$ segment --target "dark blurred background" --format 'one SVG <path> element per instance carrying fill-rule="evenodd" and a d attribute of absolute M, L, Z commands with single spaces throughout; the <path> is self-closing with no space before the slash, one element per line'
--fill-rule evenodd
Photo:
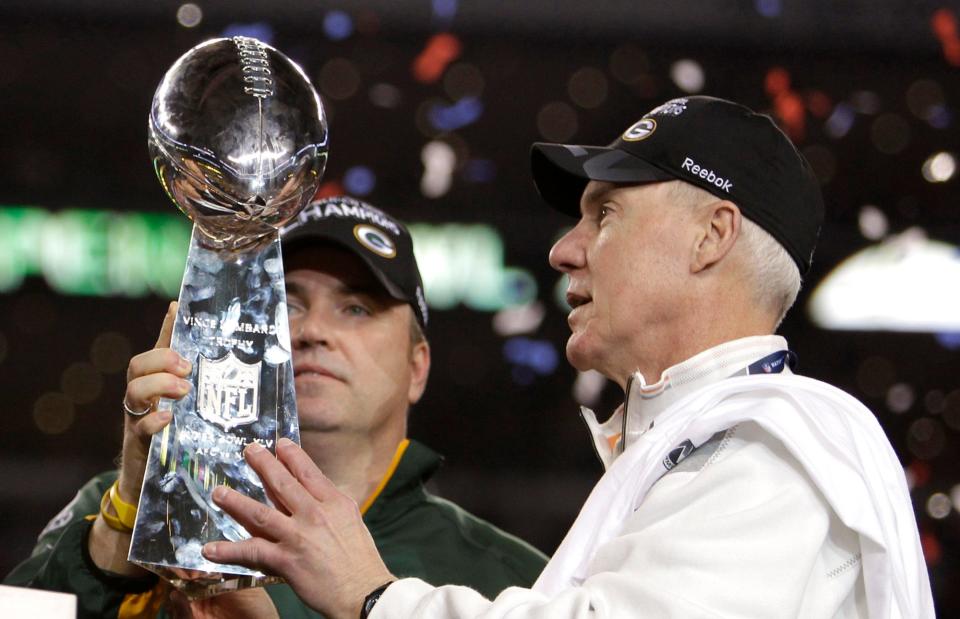
<path fill-rule="evenodd" d="M 544 1 L 381 0 L 325 2 L 3 0 L 0 9 L 0 366 L 3 378 L 0 444 L 0 574 L 27 556 L 38 532 L 88 477 L 110 466 L 119 449 L 124 372 L 129 356 L 151 347 L 167 304 L 179 289 L 189 224 L 166 200 L 146 153 L 146 118 L 153 92 L 166 69 L 186 50 L 207 38 L 240 34 L 263 38 L 302 64 L 321 94 L 330 120 L 331 148 L 322 194 L 349 192 L 412 222 L 433 314 L 434 366 L 427 395 L 413 412 L 411 434 L 447 455 L 436 490 L 551 553 L 601 472 L 578 414 L 578 402 L 609 412 L 623 395 L 596 375 L 579 376 L 564 362 L 565 309 L 557 294 L 559 278 L 546 264 L 547 249 L 570 222 L 541 205 L 528 175 L 528 148 L 533 140 L 607 143 L 655 104 L 690 93 L 729 97 L 772 115 L 808 157 L 821 180 L 829 211 L 813 270 L 782 330 L 800 356 L 800 372 L 832 383 L 862 399 L 877 415 L 907 470 L 940 615 L 959 613 L 960 543 L 960 263 L 956 168 L 960 96 L 960 40 L 955 3 L 897 0 L 675 0 L 669 3 Z"/>

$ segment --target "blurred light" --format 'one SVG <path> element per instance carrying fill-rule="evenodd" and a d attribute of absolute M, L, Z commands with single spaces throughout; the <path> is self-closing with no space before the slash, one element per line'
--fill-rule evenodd
<path fill-rule="evenodd" d="M 370 168 L 361 165 L 349 168 L 344 174 L 343 184 L 348 193 L 361 197 L 366 196 L 372 192 L 376 184 L 376 177 L 374 173 Z"/>
<path fill-rule="evenodd" d="M 913 82 L 907 90 L 906 95 L 906 99 L 908 107 L 913 115 L 918 118 L 924 120 L 929 120 L 932 108 L 943 106 L 945 100 L 943 91 L 941 87 L 937 82 L 927 79 L 922 79 Z"/>
<path fill-rule="evenodd" d="M 833 104 L 829 96 L 821 91 L 814 91 L 805 95 L 806 105 L 810 112 L 818 118 L 826 118 L 830 116 L 833 110 Z"/>
<path fill-rule="evenodd" d="M 930 496 L 926 504 L 927 513 L 933 518 L 938 520 L 945 518 L 949 515 L 952 508 L 952 503 L 950 497 L 943 493 L 939 492 Z"/>
<path fill-rule="evenodd" d="M 922 487 L 929 483 L 931 476 L 930 464 L 922 460 L 914 460 L 906 467 L 905 474 L 909 489 L 913 490 L 916 488 Z"/>
<path fill-rule="evenodd" d="M 944 59 L 952 66 L 960 66 L 960 36 L 958 36 L 958 28 L 956 14 L 950 8 L 941 8 L 934 12 L 931 18 L 931 28 L 941 44 Z"/>
<path fill-rule="evenodd" d="M 421 179 L 420 187 L 423 195 L 429 198 L 439 198 L 448 192 L 452 184 L 453 174 L 456 163 L 456 157 L 453 148 L 447 143 L 435 140 L 426 144 L 421 153 L 421 160 L 424 166 L 424 173 Z"/>
<path fill-rule="evenodd" d="M 578 126 L 576 113 L 571 106 L 563 102 L 551 102 L 543 106 L 537 114 L 537 125 L 539 133 L 547 142 L 565 142 L 576 133 Z"/>
<path fill-rule="evenodd" d="M 649 61 L 647 56 L 640 48 L 633 44 L 628 43 L 620 46 L 611 54 L 609 65 L 611 74 L 619 81 L 626 84 L 635 84 L 640 81 L 649 70 Z"/>
<path fill-rule="evenodd" d="M 923 417 L 913 422 L 909 427 L 907 444 L 910 451 L 918 458 L 928 460 L 933 458 L 940 454 L 943 449 L 946 438 L 940 423 L 936 420 L 928 417 Z"/>
<path fill-rule="evenodd" d="M 938 129 L 943 129 L 947 128 L 952 124 L 953 116 L 951 110 L 944 105 L 938 105 L 930 108 L 927 120 L 931 127 Z"/>
<path fill-rule="evenodd" d="M 953 245 L 927 239 L 920 229 L 910 229 L 879 244 L 861 250 L 838 265 L 815 289 L 808 304 L 808 311 L 813 322 L 824 329 L 874 330 L 936 333 L 960 331 L 960 251 Z"/>
<path fill-rule="evenodd" d="M 949 350 L 956 350 L 960 349 L 960 331 L 954 331 L 952 332 L 944 332 L 935 334 L 935 338 L 938 344 Z"/>
<path fill-rule="evenodd" d="M 837 139 L 841 138 L 847 134 L 852 127 L 855 119 L 855 112 L 852 107 L 845 103 L 839 103 L 834 109 L 832 113 L 827 120 L 826 125 L 826 131 L 830 137 Z"/>
<path fill-rule="evenodd" d="M 187 28 L 192 28 L 200 24 L 203 16 L 202 11 L 198 5 L 191 3 L 185 3 L 178 8 L 176 15 L 177 20 L 180 25 Z"/>
<path fill-rule="evenodd" d="M 769 96 L 774 97 L 787 91 L 790 90 L 790 76 L 786 69 L 779 67 L 773 67 L 766 73 L 764 83 L 766 92 Z"/>
<path fill-rule="evenodd" d="M 934 566 L 938 564 L 942 557 L 942 545 L 936 536 L 930 533 L 921 533 L 920 538 L 922 550 L 926 564 L 929 566 Z"/>
<path fill-rule="evenodd" d="M 388 109 L 394 108 L 398 106 L 402 97 L 400 90 L 394 86 L 383 82 L 372 85 L 369 91 L 369 97 L 371 101 L 375 106 Z"/>
<path fill-rule="evenodd" d="M 505 342 L 503 350 L 505 359 L 515 365 L 529 368 L 540 375 L 547 375 L 551 373 L 557 368 L 559 360 L 557 352 L 552 342 L 545 340 L 540 340 L 523 337 L 512 337 Z"/>
<path fill-rule="evenodd" d="M 886 402 L 888 409 L 892 412 L 899 414 L 907 412 L 913 405 L 915 399 L 914 390 L 910 385 L 903 383 L 897 383 L 890 387 L 887 393 Z"/>
<path fill-rule="evenodd" d="M 694 60 L 690 59 L 684 59 L 676 61 L 672 65 L 670 71 L 671 78 L 678 88 L 687 93 L 695 93 L 699 92 L 703 89 L 705 81 L 705 76 L 701 65 Z"/>
<path fill-rule="evenodd" d="M 819 145 L 811 145 L 803 149 L 802 153 L 809 163 L 821 185 L 828 183 L 835 175 L 837 163 L 836 158 L 832 151 L 826 147 Z"/>
<path fill-rule="evenodd" d="M 791 87 L 791 80 L 789 72 L 782 67 L 772 67 L 766 74 L 764 83 L 766 92 L 773 102 L 775 112 L 781 123 L 786 134 L 795 141 L 802 141 L 805 135 L 806 125 L 806 108 L 802 98 Z"/>
<path fill-rule="evenodd" d="M 466 97 L 479 97 L 483 92 L 485 85 L 485 81 L 481 72 L 476 66 L 466 63 L 459 63 L 450 67 L 444 76 L 443 83 L 445 92 L 453 101 Z"/>
<path fill-rule="evenodd" d="M 956 172 L 957 165 L 955 157 L 951 153 L 945 152 L 939 152 L 930 156 L 922 165 L 922 175 L 928 182 L 935 183 L 941 183 L 950 180 Z"/>
<path fill-rule="evenodd" d="M 860 210 L 858 217 L 858 223 L 861 234 L 866 238 L 872 240 L 877 241 L 886 236 L 889 229 L 889 222 L 884 212 L 875 206 L 871 205 L 864 205 Z"/>
<path fill-rule="evenodd" d="M 63 433 L 72 426 L 75 416 L 74 405 L 67 397 L 59 393 L 49 392 L 42 395 L 36 400 L 33 410 L 34 423 L 42 433 L 54 435 Z"/>
<path fill-rule="evenodd" d="M 589 370 L 586 372 L 580 372 L 577 377 L 574 383 L 572 392 L 574 401 L 583 406 L 592 407 L 596 406 L 599 400 L 607 381 L 606 377 L 594 370 Z"/>
<path fill-rule="evenodd" d="M 505 308 L 497 312 L 493 318 L 493 328 L 497 334 L 504 337 L 530 333 L 537 331 L 545 316 L 545 309 L 542 303 L 537 301 L 521 305 Z"/>
<path fill-rule="evenodd" d="M 924 398 L 924 405 L 927 411 L 932 414 L 940 414 L 945 409 L 946 401 L 943 392 L 939 390 L 932 390 L 927 393 Z"/>
<path fill-rule="evenodd" d="M 487 224 L 447 224 L 439 225 L 415 223 L 408 226 L 413 240 L 417 261 L 420 266 L 427 301 L 430 307 L 440 310 L 449 309 L 460 303 L 469 308 L 480 311 L 496 311 L 507 307 L 529 303 L 535 300 L 537 295 L 536 281 L 528 271 L 504 265 L 504 242 L 498 231 Z"/>
<path fill-rule="evenodd" d="M 875 119 L 871 126 L 871 138 L 876 148 L 881 152 L 887 154 L 898 154 L 906 147 L 910 140 L 910 129 L 908 124 L 901 116 L 894 114 L 883 114 Z"/>
<path fill-rule="evenodd" d="M 958 484 L 953 486 L 950 492 L 950 499 L 954 510 L 960 511 L 960 484 Z"/>
<path fill-rule="evenodd" d="M 590 67 L 584 67 L 574 72 L 568 81 L 567 88 L 568 95 L 575 104 L 582 108 L 591 109 L 599 107 L 606 99 L 608 95 L 608 80 L 601 70 Z"/>
<path fill-rule="evenodd" d="M 465 97 L 452 105 L 436 104 L 432 105 L 428 113 L 429 120 L 433 127 L 442 131 L 454 131 L 471 124 L 480 118 L 484 109 L 483 103 L 475 97 Z"/>
<path fill-rule="evenodd" d="M 331 10 L 324 16 L 323 23 L 323 29 L 328 38 L 335 41 L 339 41 L 348 38 L 353 32 L 353 21 L 347 13 L 341 10 Z"/>
<path fill-rule="evenodd" d="M 94 366 L 88 363 L 82 362 L 72 364 L 63 373 L 61 377 L 61 388 L 64 394 L 76 404 L 85 404 L 95 401 L 100 395 L 103 383 L 101 375 Z"/>
<path fill-rule="evenodd" d="M 361 80 L 358 70 L 352 61 L 344 58 L 334 58 L 325 63 L 320 71 L 318 83 L 321 91 L 330 98 L 336 100 L 342 100 L 347 99 L 354 95 L 359 87 Z"/>
<path fill-rule="evenodd" d="M 496 179 L 496 165 L 494 161 L 486 159 L 472 159 L 465 164 L 463 174 L 464 179 L 468 182 L 473 183 L 489 183 Z"/>
<path fill-rule="evenodd" d="M 274 32 L 272 26 L 265 22 L 255 22 L 251 23 L 232 23 L 225 27 L 220 35 L 229 39 L 235 36 L 243 36 L 257 39 L 268 44 L 272 43 L 274 36 Z"/>
<path fill-rule="evenodd" d="M 567 302 L 566 295 L 569 284 L 569 276 L 565 274 L 558 279 L 553 291 L 553 296 L 557 306 L 560 309 L 565 313 L 569 313 L 572 308 Z"/>
<path fill-rule="evenodd" d="M 953 391 L 945 397 L 942 417 L 947 426 L 954 430 L 960 431 L 960 388 Z"/>
<path fill-rule="evenodd" d="M 758 13 L 763 16 L 769 18 L 779 17 L 782 12 L 782 7 L 781 0 L 754 0 L 755 7 Z"/>
<path fill-rule="evenodd" d="M 424 49 L 415 59 L 412 67 L 414 78 L 423 83 L 432 83 L 438 80 L 442 75 L 447 66 L 459 56 L 462 50 L 462 46 L 458 38 L 448 32 L 435 35 L 429 39 Z"/>
<path fill-rule="evenodd" d="M 458 7 L 458 0 L 432 0 L 433 15 L 444 24 L 447 24 L 452 21 L 456 14 Z"/>
<path fill-rule="evenodd" d="M 91 345 L 90 356 L 91 361 L 96 370 L 105 374 L 117 373 L 125 369 L 131 356 L 131 344 L 127 337 L 119 333 L 111 332 L 105 332 L 97 336 Z"/>
<path fill-rule="evenodd" d="M 17 289 L 28 276 L 41 275 L 52 289 L 63 294 L 137 297 L 153 292 L 169 297 L 178 294 L 191 230 L 189 221 L 178 214 L 119 213 L 92 209 L 69 209 L 53 212 L 37 208 L 0 208 L 0 291 Z"/>
<path fill-rule="evenodd" d="M 344 189 L 340 182 L 333 180 L 324 182 L 320 185 L 314 195 L 313 200 L 321 199 L 341 195 L 344 193 Z"/>
<path fill-rule="evenodd" d="M 851 107 L 857 112 L 863 114 L 871 115 L 875 114 L 879 111 L 881 104 L 879 96 L 871 91 L 863 90 L 853 93 L 849 99 Z"/>

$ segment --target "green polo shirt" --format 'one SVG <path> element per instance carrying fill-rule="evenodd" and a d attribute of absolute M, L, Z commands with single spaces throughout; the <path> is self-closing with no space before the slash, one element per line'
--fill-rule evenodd
<path fill-rule="evenodd" d="M 531 546 L 467 512 L 454 504 L 428 493 L 423 485 L 439 467 L 442 459 L 434 451 L 414 441 L 400 445 L 394 465 L 376 492 L 365 504 L 364 520 L 388 569 L 398 577 L 417 577 L 435 585 L 456 584 L 470 586 L 490 598 L 509 586 L 530 587 L 546 563 L 546 557 Z M 86 540 L 93 522 L 85 516 L 98 513 L 101 498 L 116 478 L 117 472 L 101 473 L 85 485 L 73 500 L 42 532 L 30 558 L 19 565 L 4 580 L 4 584 L 75 593 L 78 597 L 78 617 L 122 618 L 146 604 L 144 593 L 152 590 L 157 582 L 156 576 L 134 579 L 111 576 L 98 569 L 89 557 Z M 304 605 L 288 585 L 271 585 L 266 588 L 283 619 L 321 617 Z"/>

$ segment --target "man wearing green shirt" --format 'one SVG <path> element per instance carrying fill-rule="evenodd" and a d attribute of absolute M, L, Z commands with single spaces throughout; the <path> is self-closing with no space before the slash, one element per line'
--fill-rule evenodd
<path fill-rule="evenodd" d="M 530 546 L 425 490 L 424 483 L 440 465 L 440 457 L 428 448 L 406 438 L 408 409 L 421 398 L 427 383 L 431 351 L 424 335 L 428 312 L 409 233 L 401 223 L 370 205 L 342 196 L 313 202 L 282 233 L 295 380 L 302 446 L 331 480 L 356 502 L 365 523 L 392 573 L 418 577 L 434 584 L 467 584 L 490 598 L 509 585 L 531 586 L 547 559 Z M 155 348 L 131 359 L 124 405 L 127 411 L 120 469 L 93 478 L 42 533 L 32 555 L 6 578 L 6 584 L 76 593 L 79 617 L 151 617 L 160 613 L 166 599 L 165 587 L 155 576 L 126 561 L 131 536 L 109 496 L 113 486 L 118 503 L 136 505 L 151 436 L 170 422 L 170 412 L 154 410 L 159 398 L 181 398 L 189 389 L 190 366 L 168 347 L 175 310 L 171 305 Z M 316 617 L 286 585 L 272 585 L 267 590 L 281 617 Z"/>

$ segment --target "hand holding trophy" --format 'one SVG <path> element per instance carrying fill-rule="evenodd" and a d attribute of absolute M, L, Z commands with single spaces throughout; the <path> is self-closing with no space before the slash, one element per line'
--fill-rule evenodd
<path fill-rule="evenodd" d="M 249 533 L 214 504 L 210 495 L 217 485 L 227 485 L 261 501 L 269 502 L 259 479 L 242 458 L 243 447 L 254 441 L 273 451 L 282 437 L 299 442 L 283 269 L 278 229 L 292 219 L 313 197 L 326 164 L 328 131 L 321 101 L 301 68 L 279 51 L 251 37 L 209 40 L 188 51 L 169 69 L 156 91 L 149 118 L 149 145 L 155 171 L 168 196 L 194 223 L 171 347 L 192 364 L 192 390 L 184 398 L 159 405 L 173 410 L 172 422 L 152 439 L 128 560 L 154 571 L 192 598 L 270 582 L 269 577 L 247 568 L 209 563 L 199 551 L 208 541 L 244 539 Z"/>

